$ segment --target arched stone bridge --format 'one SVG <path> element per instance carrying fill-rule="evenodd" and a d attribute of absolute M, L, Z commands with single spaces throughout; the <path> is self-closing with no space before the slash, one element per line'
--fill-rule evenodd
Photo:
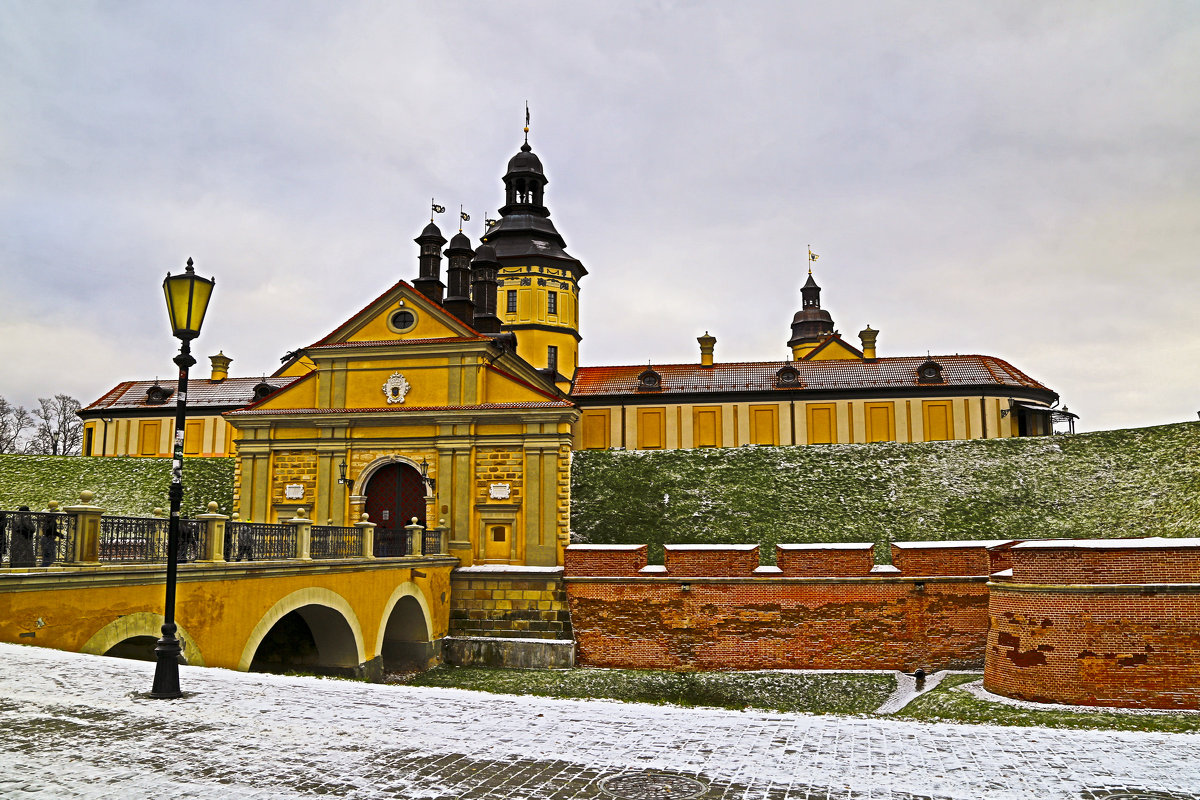
<path fill-rule="evenodd" d="M 407 556 L 375 557 L 370 522 L 340 531 L 358 536 L 332 558 L 314 557 L 312 551 L 328 549 L 332 530 L 312 527 L 311 520 L 298 518 L 283 526 L 244 526 L 236 546 L 226 547 L 226 517 L 213 513 L 201 515 L 191 536 L 193 561 L 179 566 L 175 617 L 188 663 L 240 670 L 297 670 L 377 678 L 387 669 L 423 667 L 438 661 L 449 620 L 450 573 L 459 560 L 444 554 L 444 546 L 422 547 L 420 526 L 414 524 Z M 56 524 L 65 534 L 60 541 L 62 560 L 49 567 L 18 565 L 15 556 L 0 572 L 0 640 L 84 653 L 152 658 L 155 641 L 162 633 L 166 564 L 115 561 L 134 550 L 146 561 L 164 555 L 166 520 L 101 518 L 100 509 L 86 504 L 66 509 L 67 514 L 26 514 L 41 543 Z M 253 554 L 253 560 L 226 561 L 244 543 L 281 545 L 275 552 Z"/>
<path fill-rule="evenodd" d="M 243 670 L 295 669 L 376 678 L 386 669 L 428 664 L 438 659 L 440 640 L 447 635 L 450 572 L 458 560 L 445 556 L 326 562 L 254 562 L 180 565 L 176 617 L 187 663 Z M 73 566 L 0 574 L 0 640 L 84 653 L 150 657 L 163 621 L 165 568 L 161 565 Z"/>

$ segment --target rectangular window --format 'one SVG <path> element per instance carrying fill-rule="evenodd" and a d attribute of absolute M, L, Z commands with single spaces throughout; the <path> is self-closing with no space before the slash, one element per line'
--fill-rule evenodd
<path fill-rule="evenodd" d="M 778 437 L 777 406 L 750 406 L 751 444 L 768 445 L 778 445 Z"/>
<path fill-rule="evenodd" d="M 808 438 L 808 444 L 831 444 L 837 442 L 836 429 L 836 408 L 834 404 L 811 404 L 807 406 Z"/>
<path fill-rule="evenodd" d="M 665 409 L 658 408 L 656 409 L 639 409 L 637 417 L 638 429 L 637 433 L 638 449 L 665 449 Z"/>
<path fill-rule="evenodd" d="M 81 452 L 85 455 L 95 455 L 94 450 L 94 437 L 95 427 L 90 425 L 85 427 L 85 441 Z"/>
<path fill-rule="evenodd" d="M 556 291 L 549 291 L 547 295 L 547 313 L 553 315 L 557 315 L 558 311 L 558 305 L 557 301 L 558 299 Z"/>
<path fill-rule="evenodd" d="M 924 441 L 943 441 L 953 439 L 953 418 L 951 401 L 923 401 Z"/>
<path fill-rule="evenodd" d="M 204 425 L 203 420 L 193 420 L 185 422 L 184 455 L 199 455 L 202 450 L 202 441 Z"/>
<path fill-rule="evenodd" d="M 139 428 L 139 448 L 138 453 L 142 456 L 157 456 L 159 452 L 160 421 L 141 421 Z"/>
<path fill-rule="evenodd" d="M 513 314 L 517 313 L 517 290 L 507 290 L 506 295 L 506 313 Z"/>
<path fill-rule="evenodd" d="M 867 429 L 866 433 L 868 442 L 876 442 L 895 441 L 894 407 L 892 403 L 866 403 L 865 408 Z"/>
<path fill-rule="evenodd" d="M 722 447 L 721 432 L 722 425 L 721 408 L 717 407 L 696 407 L 693 412 L 693 445 L 698 448 L 707 447 Z"/>
<path fill-rule="evenodd" d="M 547 348 L 547 368 L 556 372 L 558 368 L 558 347 L 550 344 Z"/>
<path fill-rule="evenodd" d="M 608 437 L 609 429 L 609 410 L 586 410 L 582 412 L 581 427 L 581 449 L 606 449 L 609 445 Z"/>

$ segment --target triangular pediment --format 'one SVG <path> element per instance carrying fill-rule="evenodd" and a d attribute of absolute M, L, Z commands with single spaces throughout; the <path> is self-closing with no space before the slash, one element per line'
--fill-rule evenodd
<path fill-rule="evenodd" d="M 423 295 L 405 281 L 400 281 L 378 297 L 317 343 L 321 345 L 362 342 L 380 342 L 425 339 L 437 339 L 479 336 L 475 330 Z"/>
<path fill-rule="evenodd" d="M 825 360 L 845 360 L 850 359 L 861 360 L 865 357 L 861 351 L 842 340 L 839 335 L 835 334 L 828 337 L 817 347 L 805 355 L 802 360 L 814 361 Z"/>

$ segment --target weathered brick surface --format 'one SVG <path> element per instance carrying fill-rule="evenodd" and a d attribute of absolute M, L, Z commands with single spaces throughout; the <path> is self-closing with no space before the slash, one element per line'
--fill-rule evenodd
<path fill-rule="evenodd" d="M 500 576 L 451 576 L 450 634 L 456 636 L 488 636 L 518 638 L 571 639 L 571 624 L 564 585 L 560 577 L 512 577 Z"/>
<path fill-rule="evenodd" d="M 982 579 L 945 582 L 865 578 L 833 581 L 762 579 L 733 582 L 636 579 L 605 582 L 583 582 L 567 578 L 567 590 L 578 649 L 578 663 L 593 666 L 671 669 L 761 669 L 784 668 L 856 669 L 935 669 L 981 665 L 987 629 L 987 588 Z"/>
<path fill-rule="evenodd" d="M 750 577 L 760 565 L 758 546 L 748 547 L 731 545 L 727 547 L 707 546 L 671 545 L 664 545 L 664 563 L 668 573 L 674 576 L 703 577 Z"/>
<path fill-rule="evenodd" d="M 575 545 L 567 548 L 564 552 L 564 575 L 617 577 L 621 576 L 633 577 L 648 564 L 647 545 L 640 545 L 635 548 L 620 548 L 615 546 L 597 547 Z"/>
<path fill-rule="evenodd" d="M 990 692 L 1027 700 L 1067 704 L 1156 708 L 1200 708 L 1200 592 L 1190 591 L 1183 593 L 1145 589 L 1087 592 L 1065 591 L 1049 585 L 1042 591 L 1016 591 L 995 583 L 990 596 L 991 629 L 988 638 L 984 685 Z"/>
<path fill-rule="evenodd" d="M 784 576 L 795 577 L 846 577 L 867 576 L 874 565 L 874 552 L 871 543 L 865 543 L 860 547 L 851 550 L 844 547 L 831 547 L 825 548 L 808 546 L 776 545 L 776 565 Z"/>
<path fill-rule="evenodd" d="M 912 548 L 899 547 L 894 543 L 891 548 L 892 562 L 904 574 L 909 576 L 990 575 L 994 570 L 987 546 L 964 545 L 951 547 Z"/>
<path fill-rule="evenodd" d="M 1013 582 L 1020 583 L 1089 584 L 1200 583 L 1200 547 L 1154 548 L 1104 548 L 1063 546 L 1059 547 L 1017 548 L 1012 551 Z"/>

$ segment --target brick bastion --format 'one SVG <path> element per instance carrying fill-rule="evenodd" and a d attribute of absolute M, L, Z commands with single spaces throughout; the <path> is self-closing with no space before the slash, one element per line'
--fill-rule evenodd
<path fill-rule="evenodd" d="M 985 665 L 984 687 L 995 693 L 1032 701 L 1085 705 L 1172 709 L 1200 709 L 1200 539 L 1034 540 L 1011 547 L 1011 568 L 992 577 L 989 602 L 990 625 Z"/>
<path fill-rule="evenodd" d="M 580 665 L 685 670 L 772 669 L 914 669 L 985 668 L 985 688 L 1000 695 L 1046 702 L 1156 708 L 1200 708 L 1200 539 L 913 542 L 891 544 L 892 565 L 875 565 L 872 543 L 776 545 L 776 566 L 761 566 L 758 545 L 665 545 L 664 565 L 648 565 L 646 545 L 573 545 L 566 549 L 564 578 Z"/>

